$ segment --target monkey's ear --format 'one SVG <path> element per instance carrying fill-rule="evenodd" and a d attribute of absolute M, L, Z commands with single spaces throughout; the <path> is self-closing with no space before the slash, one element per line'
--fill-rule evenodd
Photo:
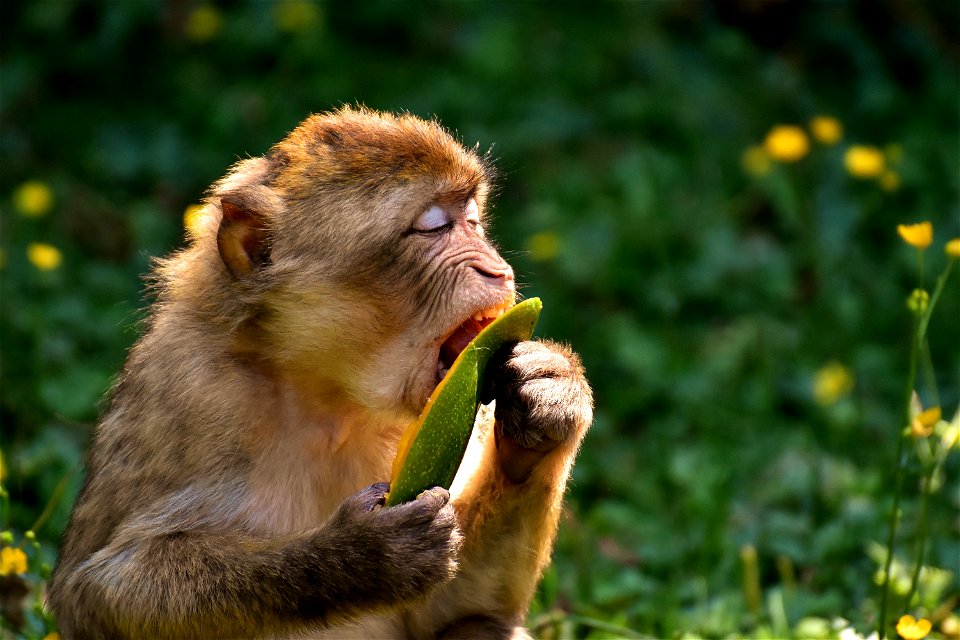
<path fill-rule="evenodd" d="M 217 235 L 217 244 L 220 255 L 225 265 L 232 275 L 237 278 L 247 275 L 269 261 L 269 248 L 267 244 L 267 234 L 262 216 L 253 210 L 240 199 L 221 197 L 222 218 Z"/>

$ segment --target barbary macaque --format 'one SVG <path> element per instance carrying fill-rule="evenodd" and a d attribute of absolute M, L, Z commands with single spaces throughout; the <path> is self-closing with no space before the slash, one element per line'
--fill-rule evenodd
<path fill-rule="evenodd" d="M 156 295 L 144 336 L 134 346 L 93 438 L 85 484 L 75 507 L 48 594 L 64 638 L 285 637 L 354 638 L 527 638 L 522 623 L 538 579 L 549 560 L 568 474 L 592 415 L 591 392 L 576 354 L 546 340 L 510 344 L 495 356 L 485 394 L 495 402 L 492 419 L 478 426 L 451 490 L 430 488 L 409 504 L 382 506 L 398 441 L 466 342 L 515 300 L 514 273 L 483 233 L 492 171 L 487 160 L 465 149 L 435 122 L 352 107 L 310 117 L 262 157 L 243 160 L 211 188 L 187 248 L 158 262 L 154 275 Z"/>

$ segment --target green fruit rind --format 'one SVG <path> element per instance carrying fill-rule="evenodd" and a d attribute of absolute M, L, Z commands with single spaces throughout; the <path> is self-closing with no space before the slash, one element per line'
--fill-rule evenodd
<path fill-rule="evenodd" d="M 460 354 L 441 383 L 434 392 L 418 419 L 407 428 L 414 431 L 402 440 L 385 506 L 391 506 L 414 500 L 421 492 L 435 486 L 450 487 L 461 462 L 471 435 L 479 402 L 480 387 L 487 364 L 492 354 L 506 342 L 530 340 L 542 308 L 540 298 L 530 298 L 515 305 L 480 332 Z M 408 450 L 404 450 L 405 444 L 412 435 Z"/>

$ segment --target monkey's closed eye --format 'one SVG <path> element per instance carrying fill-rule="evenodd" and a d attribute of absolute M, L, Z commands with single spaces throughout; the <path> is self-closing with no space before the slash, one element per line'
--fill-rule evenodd
<path fill-rule="evenodd" d="M 422 233 L 437 232 L 448 229 L 452 226 L 452 222 L 447 211 L 436 205 L 429 208 L 419 216 L 412 228 L 413 231 Z"/>

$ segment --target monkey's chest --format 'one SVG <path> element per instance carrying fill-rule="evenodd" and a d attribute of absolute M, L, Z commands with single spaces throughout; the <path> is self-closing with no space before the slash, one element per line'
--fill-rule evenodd
<path fill-rule="evenodd" d="M 250 479 L 250 498 L 246 511 L 253 528 L 271 531 L 295 531 L 308 529 L 321 525 L 347 497 L 372 484 L 389 480 L 391 467 L 402 427 L 398 427 L 373 430 L 338 431 L 321 429 L 301 430 L 296 436 L 266 448 L 257 456 Z"/>

